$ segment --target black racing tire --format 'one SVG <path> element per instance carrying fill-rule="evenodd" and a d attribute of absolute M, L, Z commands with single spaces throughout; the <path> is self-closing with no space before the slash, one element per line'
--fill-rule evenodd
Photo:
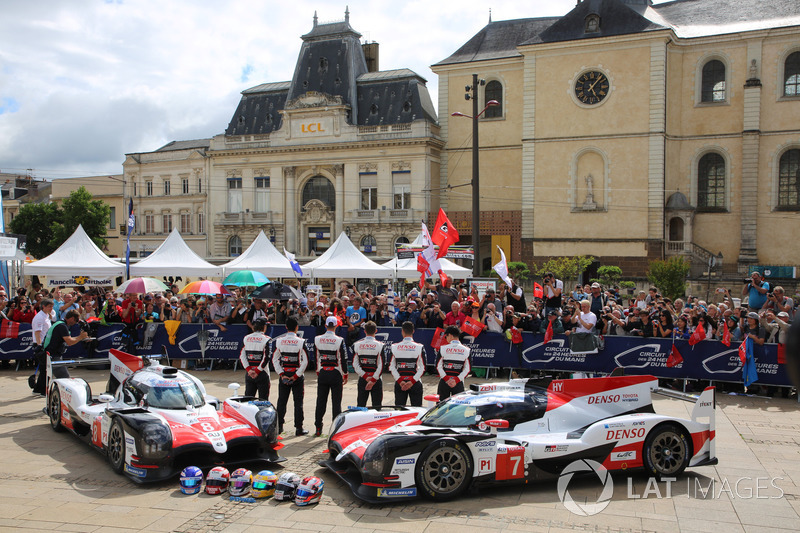
<path fill-rule="evenodd" d="M 645 469 L 652 474 L 659 480 L 664 477 L 675 477 L 681 474 L 688 465 L 692 452 L 691 444 L 685 430 L 680 426 L 673 424 L 661 424 L 650 431 L 645 441 L 643 449 L 643 460 Z"/>
<path fill-rule="evenodd" d="M 53 384 L 48 397 L 47 406 L 47 412 L 52 429 L 57 432 L 61 432 L 65 429 L 61 422 L 61 400 L 58 385 Z"/>
<path fill-rule="evenodd" d="M 108 461 L 113 471 L 117 473 L 122 473 L 124 468 L 126 451 L 125 447 L 125 434 L 122 428 L 122 424 L 117 417 L 113 421 L 109 430 L 106 453 Z"/>
<path fill-rule="evenodd" d="M 428 445 L 417 460 L 415 468 L 415 478 L 418 489 L 421 493 L 435 500 L 444 501 L 455 498 L 464 492 L 469 486 L 472 478 L 473 462 L 471 455 L 466 445 L 453 438 L 441 438 Z"/>

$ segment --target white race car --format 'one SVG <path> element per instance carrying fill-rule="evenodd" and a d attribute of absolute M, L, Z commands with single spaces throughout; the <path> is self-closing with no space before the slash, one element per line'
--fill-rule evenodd
<path fill-rule="evenodd" d="M 687 467 L 716 464 L 715 445 L 715 388 L 709 387 L 698 397 L 659 388 L 654 376 L 614 376 L 601 378 L 553 380 L 545 390 L 524 379 L 498 384 L 473 385 L 470 390 L 439 403 L 430 409 L 395 407 L 346 411 L 336 419 L 328 442 L 329 458 L 320 462 L 347 482 L 356 496 L 368 502 L 407 499 L 422 495 L 435 499 L 452 499 L 472 485 L 532 481 L 555 477 L 575 460 L 592 459 L 611 471 L 642 468 L 657 476 L 677 476 Z M 654 413 L 651 396 L 653 392 L 695 402 L 690 421 Z"/>
<path fill-rule="evenodd" d="M 205 467 L 251 463 L 255 461 L 277 462 L 282 460 L 277 452 L 282 446 L 278 441 L 276 412 L 271 404 L 248 397 L 231 397 L 221 402 L 206 394 L 202 381 L 173 367 L 160 365 L 156 360 L 135 356 L 112 349 L 109 356 L 114 394 L 103 394 L 93 398 L 89 384 L 83 379 L 71 377 L 53 378 L 48 386 L 47 411 L 53 430 L 60 431 L 66 429 L 81 437 L 88 438 L 91 446 L 105 455 L 114 471 L 125 474 L 136 482 L 158 481 L 170 477 L 189 465 Z M 50 362 L 48 357 L 48 376 L 53 376 L 53 368 L 85 363 L 97 364 L 97 360 Z"/>

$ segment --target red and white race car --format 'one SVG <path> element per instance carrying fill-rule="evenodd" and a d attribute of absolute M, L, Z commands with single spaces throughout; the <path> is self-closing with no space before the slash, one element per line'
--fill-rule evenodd
<path fill-rule="evenodd" d="M 514 482 L 528 482 L 558 476 L 572 461 L 592 459 L 611 471 L 642 468 L 657 476 L 677 476 L 687 467 L 716 464 L 715 445 L 715 388 L 709 387 L 699 397 L 660 389 L 654 376 L 614 376 L 604 378 L 553 380 L 546 389 L 534 385 L 532 380 L 513 380 L 508 383 L 473 385 L 470 390 L 439 403 L 430 409 L 397 407 L 346 411 L 336 419 L 329 441 L 329 459 L 320 462 L 347 482 L 356 496 L 368 502 L 407 499 L 422 495 L 436 499 L 453 499 L 472 485 Z M 653 392 L 695 402 L 690 421 L 654 413 L 651 396 Z"/>
<path fill-rule="evenodd" d="M 207 394 L 202 382 L 193 376 L 170 366 L 163 366 L 153 359 L 138 357 L 112 349 L 108 358 L 111 364 L 111 382 L 117 385 L 114 394 L 104 394 L 94 397 L 88 383 L 83 379 L 71 377 L 52 378 L 48 387 L 47 410 L 51 425 L 55 431 L 68 430 L 89 440 L 91 446 L 105 455 L 114 471 L 125 474 L 136 482 L 158 481 L 172 476 L 188 465 L 203 467 L 252 463 L 256 461 L 280 462 L 276 412 L 270 402 L 256 401 L 250 397 L 231 397 L 221 402 Z M 98 360 L 48 362 L 48 376 L 53 376 L 53 368 L 85 363 L 97 364 Z"/>

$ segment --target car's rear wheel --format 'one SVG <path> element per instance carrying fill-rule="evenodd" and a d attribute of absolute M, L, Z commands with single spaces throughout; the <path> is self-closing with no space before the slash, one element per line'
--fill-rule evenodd
<path fill-rule="evenodd" d="M 112 423 L 111 427 L 109 431 L 107 447 L 107 458 L 113 470 L 117 473 L 122 473 L 124 467 L 126 450 L 125 449 L 125 437 L 120 420 L 115 418 Z"/>
<path fill-rule="evenodd" d="M 455 439 L 445 438 L 433 442 L 423 451 L 416 465 L 416 482 L 420 491 L 437 500 L 447 500 L 455 498 L 466 490 L 471 482 L 473 465 L 471 456 L 466 446 Z"/>
<path fill-rule="evenodd" d="M 653 429 L 645 440 L 644 449 L 644 462 L 646 469 L 659 478 L 680 475 L 688 465 L 690 457 L 690 446 L 685 430 L 673 424 L 664 424 Z"/>
<path fill-rule="evenodd" d="M 54 384 L 51 389 L 48 399 L 47 406 L 48 404 L 48 414 L 51 426 L 55 432 L 59 432 L 63 431 L 64 427 L 61 422 L 61 400 L 58 385 Z"/>

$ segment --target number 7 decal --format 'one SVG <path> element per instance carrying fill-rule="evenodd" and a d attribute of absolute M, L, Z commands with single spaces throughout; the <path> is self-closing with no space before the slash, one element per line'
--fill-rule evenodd
<path fill-rule="evenodd" d="M 524 447 L 520 446 L 513 446 L 505 448 L 499 448 L 497 457 L 496 480 L 520 479 L 524 477 L 525 473 L 524 462 Z"/>

